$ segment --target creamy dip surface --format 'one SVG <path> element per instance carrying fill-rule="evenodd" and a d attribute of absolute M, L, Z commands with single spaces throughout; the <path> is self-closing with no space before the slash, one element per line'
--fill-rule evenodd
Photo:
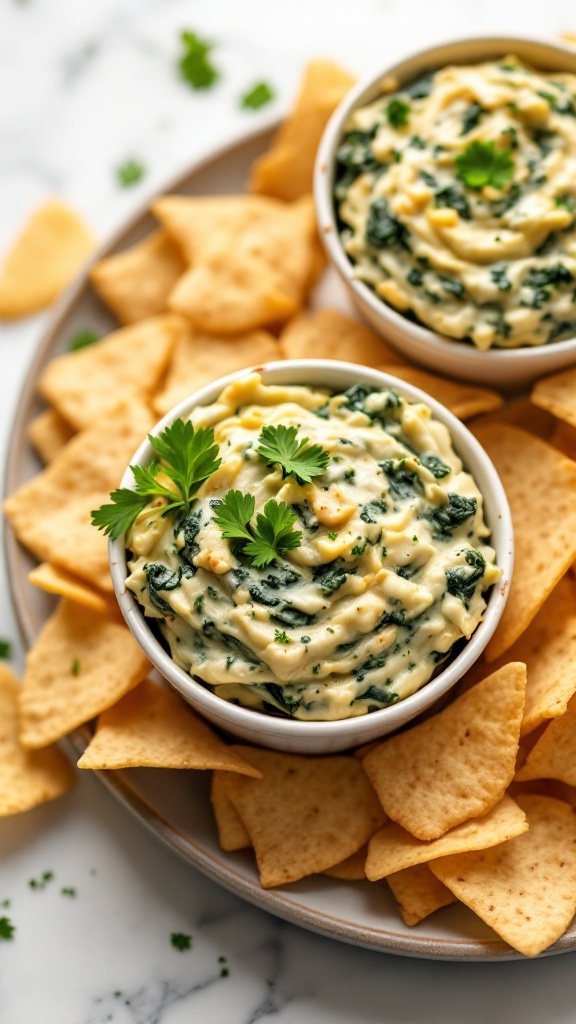
<path fill-rule="evenodd" d="M 385 302 L 441 334 L 472 343 L 480 349 L 542 345 L 576 335 L 576 75 L 538 73 L 510 55 L 500 61 L 467 66 L 448 66 L 400 89 L 393 80 L 383 83 L 388 92 L 351 114 L 338 153 L 335 193 L 344 248 L 353 263 L 355 276 L 370 285 Z"/>
<path fill-rule="evenodd" d="M 500 576 L 484 519 L 482 496 L 453 449 L 448 429 L 434 418 L 426 405 L 409 403 L 392 390 L 372 390 L 356 385 L 339 395 L 293 386 L 267 386 L 256 373 L 227 387 L 214 404 L 193 410 L 193 425 L 213 427 L 223 464 L 202 486 L 188 513 L 175 517 L 161 516 L 163 498 L 153 502 L 138 516 L 127 536 L 130 574 L 126 583 L 148 615 L 156 620 L 175 662 L 225 699 L 257 710 L 307 720 L 336 720 L 365 714 L 399 701 L 424 686 L 459 641 L 472 635 L 486 607 L 484 593 Z M 266 567 L 256 568 L 239 543 L 224 537 L 214 518 L 231 488 L 255 498 L 255 517 L 270 499 L 287 504 L 294 515 L 300 542 Z M 295 427 L 304 446 L 321 445 L 328 466 L 311 482 L 302 484 L 256 451 L 263 426 L 280 424 Z"/>

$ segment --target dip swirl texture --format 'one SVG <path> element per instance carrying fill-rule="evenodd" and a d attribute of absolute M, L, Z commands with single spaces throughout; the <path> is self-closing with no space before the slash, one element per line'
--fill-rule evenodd
<path fill-rule="evenodd" d="M 304 387 L 263 385 L 258 374 L 230 384 L 213 405 L 196 408 L 191 417 L 194 426 L 212 426 L 222 459 L 221 467 L 203 484 L 189 512 L 174 519 L 157 514 L 163 499 L 144 508 L 128 534 L 130 576 L 126 583 L 148 615 L 156 620 L 176 663 L 212 688 L 221 697 L 258 710 L 308 720 L 335 720 L 366 714 L 408 696 L 425 684 L 459 641 L 472 635 L 486 606 L 483 594 L 498 578 L 478 488 L 455 454 L 447 428 L 433 418 L 427 405 L 410 403 L 392 390 L 371 390 L 354 384 L 345 394 L 334 395 Z M 257 568 L 238 544 L 224 537 L 215 520 L 221 503 L 231 488 L 254 496 L 257 514 L 271 498 L 287 504 L 296 516 L 301 542 L 265 568 Z M 310 483 L 301 483 L 264 459 L 256 450 L 263 426 L 280 424 L 297 428 L 299 435 L 329 454 L 328 467 Z"/>
<path fill-rule="evenodd" d="M 443 335 L 471 343 L 480 349 L 542 345 L 576 334 L 576 75 L 541 73 L 524 65 L 512 55 L 499 62 L 446 67 L 394 92 L 396 83 L 388 82 L 391 91 L 351 114 L 338 153 L 338 172 L 335 190 L 344 248 L 353 263 L 355 276 L 369 284 L 385 302 Z"/>

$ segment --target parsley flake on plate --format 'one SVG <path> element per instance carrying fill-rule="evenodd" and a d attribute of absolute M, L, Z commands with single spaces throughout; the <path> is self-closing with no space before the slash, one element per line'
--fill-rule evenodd
<path fill-rule="evenodd" d="M 8 917 L 4 916 L 0 918 L 0 939 L 8 940 L 12 940 L 14 936 L 15 927 L 12 923 Z"/>
<path fill-rule="evenodd" d="M 411 110 L 410 104 L 398 98 L 392 98 L 386 106 L 386 117 L 391 127 L 396 128 L 404 126 L 408 123 Z"/>
<path fill-rule="evenodd" d="M 466 146 L 462 153 L 456 157 L 457 177 L 463 181 L 469 188 L 480 189 L 488 185 L 500 190 L 504 189 L 511 179 L 514 172 L 514 162 L 509 148 L 497 149 L 493 141 L 485 142 L 474 140 Z"/>
<path fill-rule="evenodd" d="M 192 937 L 180 932 L 173 932 L 171 935 L 171 945 L 176 949 L 182 952 L 191 949 Z"/>
<path fill-rule="evenodd" d="M 193 32 L 185 30 L 179 35 L 185 51 L 179 60 L 178 65 L 181 77 L 195 90 L 206 89 L 210 88 L 221 76 L 210 60 L 210 53 L 215 45 L 201 39 Z"/>
<path fill-rule="evenodd" d="M 116 169 L 116 175 L 118 183 L 122 188 L 130 187 L 141 181 L 145 174 L 145 169 L 142 163 L 134 159 L 130 159 Z"/>
<path fill-rule="evenodd" d="M 90 329 L 84 329 L 77 332 L 71 339 L 69 343 L 69 351 L 74 352 L 97 343 L 100 339 L 100 336 L 94 331 Z"/>
<path fill-rule="evenodd" d="M 300 485 L 311 482 L 314 478 L 323 474 L 328 465 L 330 456 L 317 444 L 306 447 L 308 443 L 308 438 L 297 439 L 297 427 L 267 425 L 263 427 L 259 437 L 257 451 L 266 460 L 268 465 L 279 465 L 282 471 L 283 478 L 289 475 L 293 476 Z"/>
<path fill-rule="evenodd" d="M 255 500 L 252 494 L 244 494 L 238 490 L 229 490 L 218 507 L 214 521 L 221 531 L 224 538 L 233 540 L 244 541 L 242 553 L 251 557 L 253 566 L 265 567 L 275 560 L 281 558 L 287 551 L 300 546 L 302 532 L 291 529 L 298 518 L 285 503 L 269 499 L 264 506 L 262 513 L 258 513 L 255 527 L 250 523 L 255 511 Z"/>
<path fill-rule="evenodd" d="M 11 656 L 11 644 L 8 640 L 0 639 L 0 659 L 9 659 Z"/>
<path fill-rule="evenodd" d="M 245 109 L 249 109 L 256 110 L 272 101 L 275 97 L 275 93 L 271 86 L 265 82 L 259 82 L 253 86 L 250 90 L 243 94 L 240 99 L 240 106 Z"/>

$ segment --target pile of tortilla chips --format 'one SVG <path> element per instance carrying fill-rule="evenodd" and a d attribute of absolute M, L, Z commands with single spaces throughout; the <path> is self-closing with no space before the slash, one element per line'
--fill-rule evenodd
<path fill-rule="evenodd" d="M 347 73 L 327 62 L 316 62 L 307 70 L 296 106 L 270 151 L 257 160 L 245 196 L 164 196 L 152 205 L 159 227 L 137 245 L 97 262 L 89 273 L 93 287 L 118 320 L 118 328 L 97 343 L 51 360 L 39 383 L 47 407 L 30 426 L 30 439 L 46 468 L 7 499 L 4 510 L 17 537 L 39 560 L 29 580 L 60 600 L 29 654 L 22 686 L 5 668 L 0 673 L 0 815 L 17 814 L 68 790 L 73 774 L 55 743 L 72 730 L 97 720 L 79 767 L 103 770 L 146 767 L 213 770 L 212 803 L 221 847 L 226 851 L 253 850 L 263 887 L 283 886 L 320 872 L 342 884 L 387 882 L 408 926 L 459 900 L 518 951 L 534 957 L 562 936 L 576 912 L 576 581 L 576 369 L 539 381 L 532 396 L 507 401 L 489 389 L 457 383 L 416 368 L 363 325 L 327 308 L 311 313 L 308 302 L 323 265 L 310 196 L 315 149 L 328 116 L 352 83 Z M 192 391 L 229 371 L 276 358 L 336 358 L 383 368 L 433 395 L 469 424 L 496 465 L 511 504 L 516 540 L 516 563 L 508 606 L 482 660 L 463 678 L 451 703 L 419 723 L 353 754 L 304 757 L 226 743 L 172 691 L 149 678 L 150 666 L 115 608 L 104 537 L 90 525 L 90 511 L 105 502 L 153 421 Z M 51 262 L 63 282 L 90 239 L 73 220 L 52 209 L 28 226 L 0 274 L 0 315 L 16 315 L 49 300 L 58 288 L 55 279 L 33 292 L 38 256 L 50 240 Z"/>

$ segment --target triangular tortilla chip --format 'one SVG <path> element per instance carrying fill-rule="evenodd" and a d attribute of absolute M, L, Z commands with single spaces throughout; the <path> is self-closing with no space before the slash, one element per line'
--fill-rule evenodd
<path fill-rule="evenodd" d="M 304 757 L 242 746 L 236 748 L 243 758 L 263 772 L 262 780 L 247 779 L 226 772 L 221 776 L 226 792 L 238 812 L 254 846 L 263 888 L 283 885 L 334 866 L 361 848 L 383 821 L 381 808 L 358 760 L 348 756 Z"/>
<path fill-rule="evenodd" d="M 542 379 L 535 384 L 531 394 L 531 402 L 560 419 L 576 428 L 576 369 L 572 368 Z"/>
<path fill-rule="evenodd" d="M 261 774 L 244 760 L 233 748 L 229 746 L 171 689 L 147 679 L 125 695 L 122 699 L 100 715 L 95 735 L 78 762 L 79 768 L 105 770 L 141 767 L 179 769 L 219 769 L 259 778 Z"/>
<path fill-rule="evenodd" d="M 227 238 L 236 237 L 252 225 L 264 222 L 287 209 L 286 205 L 273 199 L 241 195 L 192 196 L 170 195 L 163 196 L 152 203 L 152 211 L 164 227 L 181 252 L 186 264 L 193 265 L 205 258 L 216 238 L 223 235 Z"/>
<path fill-rule="evenodd" d="M 439 838 L 430 842 L 422 842 L 394 822 L 390 822 L 370 840 L 366 865 L 366 875 L 372 882 L 399 871 L 443 856 L 491 847 L 527 830 L 525 815 L 509 796 L 505 797 L 483 817 L 469 820 L 455 827 Z"/>
<path fill-rule="evenodd" d="M 570 459 L 576 462 L 576 428 L 562 420 L 557 423 L 550 439 L 550 443 Z"/>
<path fill-rule="evenodd" d="M 526 395 L 510 399 L 497 409 L 477 417 L 469 425 L 469 429 L 475 434 L 477 429 L 490 424 L 506 423 L 512 426 L 516 426 L 540 437 L 544 440 L 549 440 L 552 435 L 556 421 L 550 414 L 534 405 Z"/>
<path fill-rule="evenodd" d="M 368 328 L 358 321 L 352 319 L 333 309 L 323 309 L 311 314 L 302 314 L 287 324 L 280 336 L 280 347 L 283 357 L 289 359 L 311 358 L 316 359 L 336 359 L 376 367 L 386 363 L 401 363 L 401 358 L 388 345 Z"/>
<path fill-rule="evenodd" d="M 153 405 L 159 415 L 163 415 L 194 391 L 221 376 L 236 370 L 281 358 L 275 337 L 262 330 L 235 336 L 216 336 L 197 331 L 182 318 L 182 327 L 170 363 L 162 389 L 154 398 Z"/>
<path fill-rule="evenodd" d="M 27 315 L 50 305 L 71 282 L 95 248 L 95 240 L 86 225 L 74 211 L 59 201 L 51 200 L 39 207 L 30 217 L 8 253 L 0 272 L 0 317 L 9 319 Z"/>
<path fill-rule="evenodd" d="M 404 922 L 409 926 L 413 926 L 437 910 L 456 902 L 456 898 L 432 873 L 426 864 L 404 869 L 393 874 L 388 875 L 387 882 L 398 904 Z"/>
<path fill-rule="evenodd" d="M 524 781 L 543 778 L 559 780 L 571 786 L 576 786 L 576 696 L 573 696 L 564 715 L 553 720 L 546 728 L 529 753 L 525 762 L 516 775 L 516 781 Z"/>
<path fill-rule="evenodd" d="M 157 230 L 135 245 L 98 262 L 90 270 L 90 280 L 95 290 L 123 324 L 129 324 L 166 312 L 169 293 L 186 268 L 186 264 L 178 247 L 165 231 Z"/>
<path fill-rule="evenodd" d="M 40 751 L 29 751 L 21 747 L 18 738 L 18 722 L 17 705 L 20 685 L 16 677 L 7 666 L 0 664 L 0 817 L 23 812 L 63 794 L 73 786 L 75 779 L 72 767 L 58 749 L 52 746 Z"/>
<path fill-rule="evenodd" d="M 467 420 L 478 414 L 499 408 L 503 402 L 502 397 L 496 392 L 480 386 L 461 383 L 411 367 L 391 365 L 380 365 L 383 371 L 397 376 L 401 379 L 421 389 L 441 403 L 462 420 Z"/>
<path fill-rule="evenodd" d="M 364 845 L 355 853 L 332 867 L 325 870 L 322 874 L 336 879 L 348 881 L 358 881 L 366 879 L 365 864 L 368 846 Z"/>
<path fill-rule="evenodd" d="M 477 429 L 476 436 L 492 460 L 503 484 L 511 509 L 515 541 L 514 570 L 510 595 L 498 628 L 485 653 L 486 660 L 491 662 L 507 651 L 530 624 L 548 596 L 576 557 L 576 466 L 551 446 L 523 430 L 503 424 Z"/>
<path fill-rule="evenodd" d="M 63 598 L 56 611 L 46 623 L 27 656 L 25 673 L 19 699 L 20 719 L 20 740 L 26 748 L 42 747 L 64 736 L 79 725 L 88 721 L 115 703 L 146 676 L 150 669 L 150 664 L 127 627 L 116 620 Z"/>
<path fill-rule="evenodd" d="M 110 611 L 111 599 L 107 599 L 103 594 L 88 586 L 77 577 L 63 569 L 44 561 L 29 573 L 28 580 L 35 586 L 48 593 L 69 598 L 76 603 L 104 614 Z"/>
<path fill-rule="evenodd" d="M 82 429 L 117 405 L 120 400 L 128 400 L 133 397 L 146 402 L 164 373 L 181 327 L 180 318 L 167 314 L 137 323 L 114 332 L 98 343 L 51 360 L 42 375 L 39 386 L 42 394 L 76 429 Z"/>
<path fill-rule="evenodd" d="M 239 815 L 226 793 L 222 780 L 216 771 L 212 779 L 210 798 L 216 821 L 219 843 L 222 849 L 226 851 L 234 851 L 251 847 L 251 841 Z"/>
<path fill-rule="evenodd" d="M 28 427 L 28 436 L 32 445 L 40 457 L 44 464 L 49 464 L 74 435 L 74 429 L 55 409 L 49 408 L 33 419 Z"/>
<path fill-rule="evenodd" d="M 294 108 L 281 128 L 270 151 L 258 158 L 252 169 L 249 186 L 251 191 L 275 196 L 287 200 L 292 200 L 312 191 L 313 173 L 316 151 L 325 126 L 332 112 L 355 83 L 355 79 L 346 71 L 331 61 L 317 60 L 307 64 Z"/>
<path fill-rule="evenodd" d="M 567 804 L 549 797 L 537 795 L 524 795 L 516 798 L 528 817 L 529 829 L 526 833 L 492 849 L 447 857 L 431 863 L 431 870 L 451 891 L 514 948 L 527 956 L 536 956 L 559 938 L 570 923 L 576 910 L 576 815 Z"/>
<path fill-rule="evenodd" d="M 500 801 L 514 775 L 526 682 L 526 670 L 523 664 L 511 663 L 478 684 L 432 718 L 402 733 L 385 740 L 363 760 L 363 764 L 387 815 L 420 840 L 434 840 L 461 823 L 485 814 Z"/>

